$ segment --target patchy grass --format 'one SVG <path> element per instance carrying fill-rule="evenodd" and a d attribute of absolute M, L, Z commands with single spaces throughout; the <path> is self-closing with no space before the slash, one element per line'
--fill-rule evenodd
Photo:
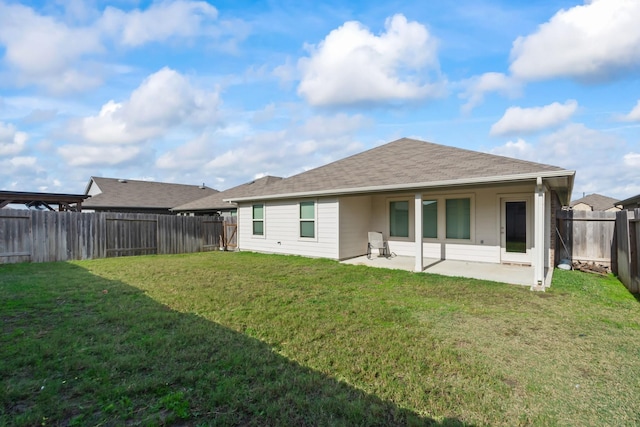
<path fill-rule="evenodd" d="M 536 294 L 526 288 L 489 282 L 346 265 L 331 261 L 260 254 L 216 252 L 190 255 L 134 257 L 69 263 L 0 265 L 0 319 L 4 327 L 0 341 L 0 425 L 454 425 L 640 425 L 636 399 L 640 384 L 640 305 L 615 278 L 556 270 L 551 291 Z"/>

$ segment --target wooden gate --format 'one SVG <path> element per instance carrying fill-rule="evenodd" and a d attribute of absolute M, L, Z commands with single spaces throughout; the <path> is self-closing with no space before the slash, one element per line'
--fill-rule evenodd
<path fill-rule="evenodd" d="M 226 249 L 230 249 L 234 250 L 238 247 L 237 240 L 237 217 L 225 217 L 223 225 L 223 245 Z"/>

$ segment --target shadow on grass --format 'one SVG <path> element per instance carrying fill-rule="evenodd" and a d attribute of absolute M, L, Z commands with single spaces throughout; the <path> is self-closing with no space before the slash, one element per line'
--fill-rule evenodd
<path fill-rule="evenodd" d="M 4 331 L 0 340 L 1 380 L 0 425 L 332 425 L 410 425 L 461 426 L 466 425 L 457 419 L 434 420 L 424 417 L 316 371 L 302 366 L 278 354 L 265 343 L 195 315 L 177 312 L 153 300 L 137 288 L 93 275 L 80 267 L 63 263 L 14 266 L 0 266 L 0 297 L 4 302 L 0 314 Z"/>

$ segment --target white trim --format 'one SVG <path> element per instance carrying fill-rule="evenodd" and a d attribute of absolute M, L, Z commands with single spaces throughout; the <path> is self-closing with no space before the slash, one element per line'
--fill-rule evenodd
<path fill-rule="evenodd" d="M 444 224 L 443 235 L 441 240 L 448 243 L 462 243 L 473 244 L 475 241 L 475 233 L 476 211 L 475 201 L 476 193 L 463 193 L 459 194 L 452 194 L 443 196 L 444 203 L 442 203 L 443 215 L 442 220 Z M 466 199 L 469 198 L 470 220 L 470 235 L 469 239 L 464 239 L 448 238 L 446 234 L 447 217 L 446 202 L 448 200 Z M 441 221 L 439 217 L 438 221 Z"/>
<path fill-rule="evenodd" d="M 442 216 L 442 212 L 440 212 L 443 198 L 439 196 L 433 196 L 427 195 L 426 197 L 423 193 L 422 198 L 423 206 L 423 210 L 422 215 L 424 215 L 424 202 L 429 201 L 435 202 L 437 207 L 436 212 L 437 219 L 436 224 L 436 237 L 423 237 L 423 242 L 428 243 L 426 242 L 432 243 L 430 242 L 436 243 L 441 241 L 440 236 L 442 235 L 442 231 L 440 225 L 440 219 Z M 424 235 L 424 225 L 422 233 Z"/>
<path fill-rule="evenodd" d="M 544 256 L 545 250 L 544 246 L 545 240 L 545 195 L 546 189 L 540 176 L 537 180 L 534 196 L 534 237 L 533 256 L 534 278 L 533 288 L 540 289 L 544 289 L 545 283 L 545 277 L 544 273 L 545 261 Z"/>
<path fill-rule="evenodd" d="M 424 268 L 423 261 L 423 223 L 423 208 L 422 201 L 423 203 L 422 193 L 416 193 L 414 197 L 414 226 L 415 248 L 415 261 L 414 272 L 422 272 Z"/>
<path fill-rule="evenodd" d="M 412 233 L 411 224 L 411 198 L 407 196 L 398 196 L 394 197 L 390 197 L 386 198 L 386 229 L 389 240 L 400 241 L 411 241 L 411 231 Z M 407 236 L 391 236 L 391 215 L 390 204 L 393 202 L 407 202 L 407 225 L 408 229 L 407 232 Z"/>
<path fill-rule="evenodd" d="M 259 203 L 250 203 L 251 215 L 251 238 L 258 239 L 266 239 L 267 230 L 266 229 L 266 218 L 267 216 L 266 211 L 267 211 L 266 207 L 266 203 L 263 202 Z M 257 220 L 253 218 L 253 207 L 258 205 L 262 205 L 263 209 L 263 216 L 262 220 Z M 254 234 L 254 221 L 262 221 L 263 225 L 263 231 L 262 235 Z"/>
<path fill-rule="evenodd" d="M 570 178 L 575 175 L 575 171 L 565 170 L 555 171 L 521 174 L 487 177 L 467 178 L 450 180 L 388 185 L 325 190 L 320 190 L 305 192 L 287 193 L 268 195 L 257 195 L 245 197 L 222 199 L 226 202 L 237 202 L 259 200 L 267 200 L 291 198 L 300 198 L 320 196 L 334 196 L 363 193 L 396 191 L 407 190 L 416 190 L 442 187 L 497 183 L 512 182 L 535 180 L 538 178 L 551 178 L 566 177 Z"/>
<path fill-rule="evenodd" d="M 299 241 L 314 242 L 318 242 L 318 203 L 317 199 L 303 199 L 298 201 L 297 205 L 298 209 L 298 230 L 297 232 Z M 311 221 L 308 219 L 304 219 L 300 218 L 301 211 L 300 207 L 301 203 L 307 203 L 312 201 L 314 209 L 314 216 L 313 220 L 314 226 L 314 237 L 305 237 L 301 236 L 301 221 Z"/>
<path fill-rule="evenodd" d="M 499 214 L 498 223 L 498 241 L 500 249 L 500 263 L 513 263 L 532 264 L 533 234 L 533 199 L 531 193 L 511 193 L 509 194 L 498 194 L 498 210 Z M 506 230 L 503 230 L 505 218 L 505 207 L 507 202 L 516 202 L 521 201 L 526 203 L 526 244 L 525 248 L 526 252 L 522 254 L 507 253 L 505 240 L 506 236 Z"/>

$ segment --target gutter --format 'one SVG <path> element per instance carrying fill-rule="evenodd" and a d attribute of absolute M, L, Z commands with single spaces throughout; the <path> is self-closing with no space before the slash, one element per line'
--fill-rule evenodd
<path fill-rule="evenodd" d="M 510 175 L 487 177 L 482 177 L 428 182 L 361 187 L 327 190 L 319 190 L 307 192 L 284 193 L 278 194 L 249 196 L 234 198 L 222 199 L 226 202 L 238 202 L 258 200 L 268 200 L 323 196 L 334 196 L 363 193 L 375 193 L 402 190 L 409 190 L 455 186 L 511 182 L 518 181 L 536 180 L 538 177 L 543 178 L 554 178 L 567 177 L 569 180 L 569 186 L 573 187 L 573 177 L 576 171 L 566 170 L 561 171 L 552 171 Z"/>

